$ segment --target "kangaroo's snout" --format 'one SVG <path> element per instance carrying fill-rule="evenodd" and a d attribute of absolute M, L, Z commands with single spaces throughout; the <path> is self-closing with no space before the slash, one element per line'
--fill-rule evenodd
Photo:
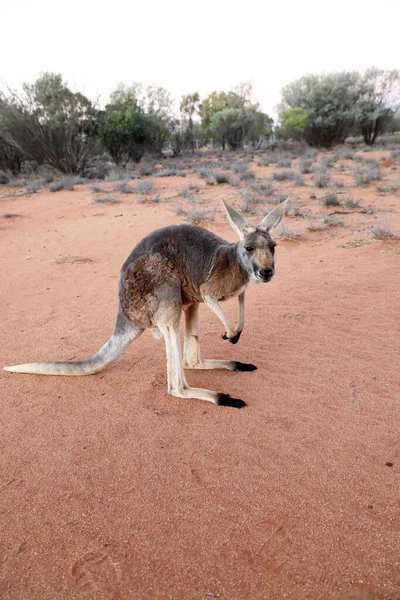
<path fill-rule="evenodd" d="M 267 282 L 271 280 L 274 274 L 274 270 L 270 268 L 265 268 L 267 269 L 259 269 L 257 274 L 259 277 L 263 282 Z"/>

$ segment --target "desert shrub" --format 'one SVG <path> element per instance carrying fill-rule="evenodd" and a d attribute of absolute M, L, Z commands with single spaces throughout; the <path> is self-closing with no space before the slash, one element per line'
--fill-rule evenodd
<path fill-rule="evenodd" d="M 240 174 L 239 175 L 248 171 L 248 164 L 247 164 L 244 162 L 237 162 L 232 164 L 232 169 L 236 174 Z"/>
<path fill-rule="evenodd" d="M 179 190 L 179 195 L 185 198 L 191 197 L 190 196 L 190 191 L 188 186 L 182 186 Z"/>
<path fill-rule="evenodd" d="M 370 227 L 370 232 L 374 238 L 378 240 L 397 239 L 398 235 L 391 231 L 388 225 L 383 223 L 376 223 Z"/>
<path fill-rule="evenodd" d="M 391 158 L 396 160 L 400 160 L 400 150 L 392 150 L 390 156 Z"/>
<path fill-rule="evenodd" d="M 349 160 L 353 160 L 355 156 L 354 150 L 344 147 L 336 152 L 337 158 L 340 158 Z"/>
<path fill-rule="evenodd" d="M 146 194 L 153 190 L 153 181 L 154 180 L 150 179 L 149 180 L 145 180 L 137 181 L 135 189 L 136 193 L 142 194 Z"/>
<path fill-rule="evenodd" d="M 313 166 L 314 162 L 313 159 L 309 158 L 310 159 L 305 158 L 303 159 L 302 159 L 299 166 L 299 170 L 301 174 L 309 174 L 313 172 Z"/>
<path fill-rule="evenodd" d="M 110 168 L 105 177 L 105 181 L 109 181 L 110 182 L 126 180 L 130 179 L 130 175 L 128 171 L 122 168 L 114 166 Z"/>
<path fill-rule="evenodd" d="M 119 203 L 120 201 L 114 197 L 110 195 L 106 195 L 108 196 L 94 198 L 96 203 L 101 203 L 110 204 Z"/>
<path fill-rule="evenodd" d="M 322 222 L 329 228 L 341 226 L 344 226 L 344 222 L 340 219 L 335 217 L 332 215 L 328 215 L 324 217 L 323 216 Z"/>
<path fill-rule="evenodd" d="M 143 165 L 140 169 L 140 175 L 143 176 L 148 176 L 153 175 L 154 171 L 154 167 L 149 165 Z"/>
<path fill-rule="evenodd" d="M 334 154 L 333 156 L 323 155 L 320 160 L 319 167 L 322 171 L 328 168 L 332 168 L 336 160 Z"/>
<path fill-rule="evenodd" d="M 304 178 L 302 176 L 299 172 L 294 172 L 293 181 L 293 183 L 297 186 L 304 186 L 305 184 Z"/>
<path fill-rule="evenodd" d="M 328 173 L 324 172 L 320 172 L 315 174 L 313 179 L 314 183 L 315 186 L 319 188 L 325 188 L 329 186 L 330 182 L 330 176 Z"/>
<path fill-rule="evenodd" d="M 271 175 L 272 180 L 277 181 L 293 180 L 295 176 L 295 174 L 293 170 L 287 169 L 286 170 L 276 171 Z"/>
<path fill-rule="evenodd" d="M 353 173 L 354 180 L 356 186 L 361 186 L 366 185 L 372 181 L 381 179 L 381 173 L 379 168 L 373 167 L 366 167 L 368 168 L 355 169 Z"/>
<path fill-rule="evenodd" d="M 319 231 L 327 230 L 328 228 L 326 224 L 321 220 L 319 221 L 315 221 L 311 222 L 307 225 L 307 229 L 312 232 Z"/>
<path fill-rule="evenodd" d="M 35 193 L 44 187 L 44 182 L 41 180 L 37 180 L 27 184 L 25 191 L 28 194 L 33 194 Z"/>
<path fill-rule="evenodd" d="M 260 158 L 261 165 L 264 166 L 269 166 L 270 164 L 274 164 L 277 162 L 278 158 L 275 154 L 271 153 L 268 153 L 267 155 Z"/>
<path fill-rule="evenodd" d="M 268 181 L 267 180 L 257 179 L 251 185 L 251 189 L 258 194 L 264 196 L 271 196 L 275 193 L 275 189 L 273 185 Z"/>
<path fill-rule="evenodd" d="M 161 201 L 161 197 L 160 194 L 152 195 L 145 194 L 143 195 L 139 195 L 138 197 L 138 201 L 141 202 L 147 202 L 156 204 L 160 202 Z"/>
<path fill-rule="evenodd" d="M 260 204 L 265 203 L 264 199 L 255 196 L 248 190 L 242 193 L 242 198 L 241 211 L 253 215 L 260 215 Z"/>
<path fill-rule="evenodd" d="M 232 184 L 232 177 L 230 176 L 226 173 L 222 171 L 215 171 L 214 173 L 214 177 L 216 181 L 217 184 L 220 184 L 225 183 Z"/>
<path fill-rule="evenodd" d="M 108 190 L 102 186 L 98 184 L 95 183 L 90 185 L 90 189 L 92 192 L 99 193 L 107 192 Z"/>
<path fill-rule="evenodd" d="M 113 187 L 113 190 L 120 193 L 129 194 L 133 192 L 134 191 L 131 187 L 127 181 L 119 181 L 121 182 L 116 182 Z"/>
<path fill-rule="evenodd" d="M 171 177 L 180 175 L 181 176 L 186 176 L 186 174 L 180 173 L 177 169 L 173 168 L 164 168 L 155 172 L 154 175 L 158 177 Z"/>
<path fill-rule="evenodd" d="M 183 217 L 184 219 L 192 224 L 197 225 L 201 223 L 214 221 L 215 217 L 216 208 L 208 208 L 197 206 L 186 207 L 181 205 L 176 205 L 174 209 L 174 213 L 179 216 Z"/>
<path fill-rule="evenodd" d="M 347 193 L 343 198 L 343 204 L 346 208 L 355 209 L 353 208 L 358 208 L 360 205 L 360 200 L 355 199 L 350 195 L 352 194 Z"/>
<path fill-rule="evenodd" d="M 233 181 L 231 177 L 227 173 L 223 171 L 219 171 L 207 168 L 201 168 L 196 172 L 203 178 L 207 184 L 212 185 L 226 183 L 233 185 Z"/>
<path fill-rule="evenodd" d="M 286 221 L 282 221 L 278 227 L 277 229 L 276 236 L 281 239 L 288 240 L 294 240 L 298 239 L 302 237 L 301 233 L 297 232 L 291 230 L 285 222 Z"/>
<path fill-rule="evenodd" d="M 82 179 L 71 176 L 67 176 L 51 183 L 50 182 L 49 189 L 52 192 L 56 192 L 64 189 L 70 191 L 74 191 L 74 185 L 81 183 L 84 183 L 84 180 Z"/>
<path fill-rule="evenodd" d="M 239 174 L 239 176 L 240 180 L 247 181 L 255 178 L 255 174 L 254 172 L 250 170 L 247 170 Z"/>
<path fill-rule="evenodd" d="M 331 191 L 320 198 L 319 202 L 325 206 L 341 206 L 341 203 L 337 195 L 334 191 Z"/>
<path fill-rule="evenodd" d="M 292 162 L 291 159 L 287 158 L 281 158 L 277 160 L 276 163 L 277 168 L 289 168 L 292 166 Z"/>
<path fill-rule="evenodd" d="M 378 191 L 382 193 L 387 193 L 391 194 L 396 192 L 400 187 L 400 182 L 391 182 L 393 183 L 382 184 L 377 186 Z"/>

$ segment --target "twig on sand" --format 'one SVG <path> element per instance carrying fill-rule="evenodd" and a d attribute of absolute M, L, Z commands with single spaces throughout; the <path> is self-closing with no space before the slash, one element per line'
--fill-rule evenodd
<path fill-rule="evenodd" d="M 349 384 L 348 384 L 352 394 L 352 404 L 357 404 L 357 405 L 362 411 L 362 407 L 360 402 L 356 393 L 355 386 L 354 382 L 349 382 Z"/>

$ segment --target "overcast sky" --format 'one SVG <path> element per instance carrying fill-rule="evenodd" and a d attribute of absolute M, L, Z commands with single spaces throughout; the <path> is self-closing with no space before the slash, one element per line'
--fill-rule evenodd
<path fill-rule="evenodd" d="M 255 97 L 267 113 L 271 114 L 279 101 L 281 87 L 307 73 L 337 70 L 364 69 L 372 65 L 387 69 L 400 68 L 400 0 L 336 0 L 328 3 L 321 0 L 275 1 L 249 0 L 242 2 L 219 0 L 186 1 L 180 0 L 131 1 L 71 0 L 62 3 L 51 0 L 0 0 L 0 82 L 17 89 L 23 81 L 34 81 L 43 71 L 60 72 L 73 89 L 103 102 L 119 82 L 129 83 L 139 81 L 145 84 L 158 84 L 169 90 L 179 103 L 180 94 L 198 91 L 203 98 L 213 90 L 226 90 L 241 82 L 252 81 Z"/>

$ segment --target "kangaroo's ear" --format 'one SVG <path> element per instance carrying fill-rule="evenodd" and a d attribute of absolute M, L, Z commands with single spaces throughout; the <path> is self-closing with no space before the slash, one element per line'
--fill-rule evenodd
<path fill-rule="evenodd" d="M 228 205 L 221 199 L 227 214 L 230 225 L 233 227 L 238 234 L 241 241 L 247 234 L 256 229 L 248 220 L 237 211 L 233 208 Z"/>
<path fill-rule="evenodd" d="M 259 229 L 260 228 L 266 229 L 268 231 L 277 226 L 281 221 L 286 211 L 288 200 L 289 202 L 289 195 L 286 200 L 276 207 L 266 215 L 258 225 Z"/>

